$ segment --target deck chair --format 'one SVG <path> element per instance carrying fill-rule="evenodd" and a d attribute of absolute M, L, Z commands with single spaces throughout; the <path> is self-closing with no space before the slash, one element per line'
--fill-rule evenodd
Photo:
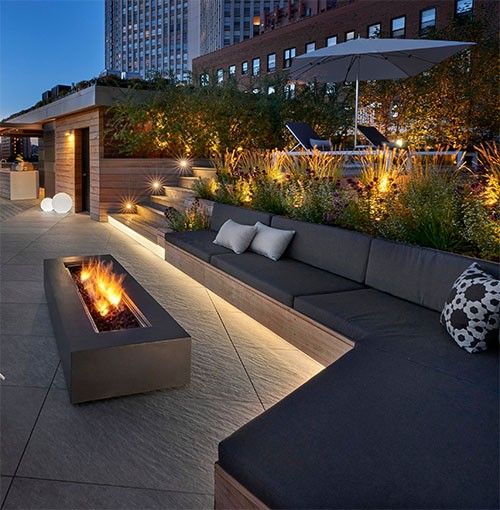
<path fill-rule="evenodd" d="M 357 127 L 360 133 L 368 140 L 369 144 L 373 147 L 381 147 L 396 148 L 397 146 L 393 143 L 388 140 L 378 129 L 372 126 L 358 125 Z"/>
<path fill-rule="evenodd" d="M 310 125 L 304 122 L 286 122 L 286 127 L 298 142 L 291 150 L 294 151 L 301 147 L 306 150 L 311 150 L 315 147 L 322 151 L 331 151 L 333 147 L 331 141 L 322 139 L 314 130 Z"/>

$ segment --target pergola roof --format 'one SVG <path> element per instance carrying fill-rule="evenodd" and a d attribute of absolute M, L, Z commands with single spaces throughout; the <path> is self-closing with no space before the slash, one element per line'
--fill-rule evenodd
<path fill-rule="evenodd" d="M 0 136 L 16 136 L 37 137 L 41 137 L 43 133 L 43 129 L 42 124 L 34 123 L 16 123 L 6 121 L 8 122 L 0 122 Z"/>

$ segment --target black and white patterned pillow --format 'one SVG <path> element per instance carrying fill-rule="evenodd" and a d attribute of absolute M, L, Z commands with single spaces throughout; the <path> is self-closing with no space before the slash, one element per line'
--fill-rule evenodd
<path fill-rule="evenodd" d="M 500 308 L 500 281 L 484 271 L 477 263 L 473 263 L 455 281 L 441 314 L 441 322 L 451 336 L 460 347 L 471 353 L 486 351 L 488 342 L 498 335 Z"/>

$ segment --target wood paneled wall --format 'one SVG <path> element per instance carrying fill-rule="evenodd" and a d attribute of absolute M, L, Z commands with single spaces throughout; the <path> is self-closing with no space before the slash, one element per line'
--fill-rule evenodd
<path fill-rule="evenodd" d="M 89 154 L 90 172 L 90 214 L 92 218 L 99 219 L 99 175 L 100 161 L 103 156 L 102 135 L 102 112 L 97 108 L 57 119 L 55 123 L 55 169 L 56 175 L 55 192 L 67 192 L 72 198 L 75 204 L 79 203 L 79 198 L 76 193 L 77 184 L 75 161 L 75 142 L 78 146 L 78 135 L 75 130 L 89 127 L 89 136 L 90 150 Z"/>

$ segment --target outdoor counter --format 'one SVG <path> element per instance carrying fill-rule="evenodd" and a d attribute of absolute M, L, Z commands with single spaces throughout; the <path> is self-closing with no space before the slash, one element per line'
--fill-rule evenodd
<path fill-rule="evenodd" d="M 37 170 L 29 171 L 12 171 L 5 168 L 0 168 L 0 197 L 11 200 L 34 199 L 38 198 L 39 188 L 39 174 Z"/>

